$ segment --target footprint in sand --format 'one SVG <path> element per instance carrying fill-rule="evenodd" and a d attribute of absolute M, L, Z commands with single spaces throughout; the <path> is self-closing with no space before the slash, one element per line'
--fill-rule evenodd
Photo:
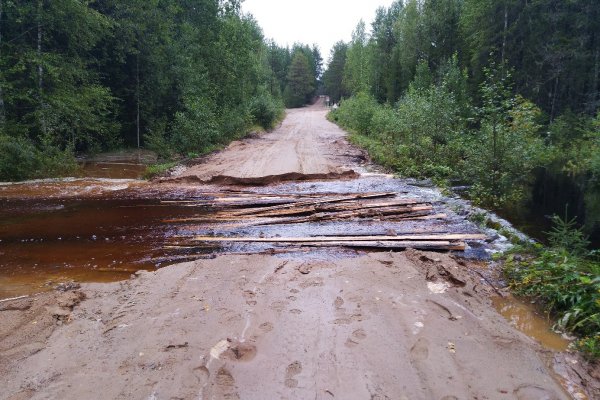
<path fill-rule="evenodd" d="M 223 368 L 221 368 L 218 372 L 216 377 L 216 381 L 217 385 L 222 386 L 226 386 L 230 387 L 235 385 L 235 381 L 231 374 L 227 369 Z"/>
<path fill-rule="evenodd" d="M 264 333 L 269 332 L 273 330 L 274 328 L 273 324 L 269 322 L 264 322 L 266 323 L 262 323 L 259 327 Z"/>
<path fill-rule="evenodd" d="M 427 359 L 429 355 L 429 349 L 428 351 L 429 343 L 427 339 L 421 337 L 417 341 L 413 346 L 410 351 L 411 361 L 422 361 Z"/>
<path fill-rule="evenodd" d="M 274 310 L 279 312 L 283 311 L 286 307 L 287 306 L 287 302 L 281 301 L 274 301 L 270 306 L 270 308 Z"/>
<path fill-rule="evenodd" d="M 218 398 L 235 399 L 239 399 L 239 395 L 236 390 L 235 380 L 230 372 L 225 368 L 223 367 L 218 370 L 215 381 L 216 386 L 214 395 Z"/>
<path fill-rule="evenodd" d="M 514 391 L 517 400 L 536 400 L 540 399 L 547 400 L 558 400 L 556 394 L 536 385 L 522 385 Z"/>
<path fill-rule="evenodd" d="M 302 364 L 298 361 L 296 361 L 287 366 L 285 378 L 285 385 L 289 388 L 294 388 L 298 386 L 298 382 L 295 378 L 295 376 L 301 373 L 302 369 Z"/>
<path fill-rule="evenodd" d="M 367 337 L 367 336 L 366 332 L 362 329 L 357 329 L 352 333 L 351 337 L 349 337 L 345 343 L 346 346 L 351 348 L 356 346 L 359 345 L 360 341 L 361 341 Z"/>

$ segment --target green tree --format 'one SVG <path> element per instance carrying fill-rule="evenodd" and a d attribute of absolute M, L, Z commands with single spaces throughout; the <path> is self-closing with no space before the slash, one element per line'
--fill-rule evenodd
<path fill-rule="evenodd" d="M 315 91 L 314 82 L 314 76 L 311 72 L 311 67 L 305 54 L 301 51 L 297 51 L 294 56 L 290 65 L 287 77 L 287 85 L 284 92 L 284 99 L 286 106 L 292 108 L 301 106 L 309 102 L 311 94 Z"/>
<path fill-rule="evenodd" d="M 323 80 L 325 88 L 325 92 L 330 96 L 331 101 L 336 103 L 349 94 L 343 84 L 344 70 L 346 62 L 346 55 L 348 47 L 345 43 L 340 41 L 333 46 L 330 57 L 328 67 L 323 76 Z"/>
<path fill-rule="evenodd" d="M 370 92 L 371 88 L 372 78 L 371 49 L 369 45 L 368 38 L 364 21 L 361 20 L 352 34 L 352 40 L 349 45 L 347 52 L 347 57 L 344 72 L 343 85 L 352 93 Z"/>

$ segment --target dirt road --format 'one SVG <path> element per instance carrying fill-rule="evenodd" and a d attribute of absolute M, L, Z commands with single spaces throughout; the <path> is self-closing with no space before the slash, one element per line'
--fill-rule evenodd
<path fill-rule="evenodd" d="M 250 183 L 262 183 L 303 178 L 335 177 L 347 175 L 351 169 L 348 163 L 352 162 L 353 157 L 360 156 L 361 152 L 348 146 L 344 139 L 346 133 L 325 119 L 328 110 L 319 103 L 309 109 L 288 109 L 286 117 L 278 129 L 254 139 L 234 142 L 224 150 L 206 158 L 203 163 L 189 168 L 181 172 L 178 177 L 196 177 L 207 181 L 232 183 L 232 179 L 227 180 L 225 177 L 235 178 L 235 182 Z"/>
<path fill-rule="evenodd" d="M 324 251 L 305 250 L 281 255 L 258 254 L 226 255 L 166 267 L 154 272 L 141 272 L 126 282 L 107 284 L 87 284 L 64 291 L 0 303 L 0 374 L 2 381 L 0 399 L 455 399 L 571 399 L 549 366 L 552 355 L 514 328 L 490 307 L 491 289 L 475 271 L 485 266 L 447 253 L 407 250 L 402 252 Z M 355 159 L 362 153 L 345 143 L 342 131 L 325 120 L 325 111 L 318 106 L 290 112 L 281 127 L 264 137 L 237 142 L 200 165 L 189 168 L 165 185 L 197 185 L 197 181 L 223 177 L 283 180 L 314 174 L 339 174 L 352 169 L 360 171 Z M 435 229 L 429 220 L 400 221 L 394 229 Z M 316 193 L 338 183 L 306 182 L 300 189 Z M 246 233 L 270 237 L 294 229 L 284 225 L 276 231 L 245 229 Z M 351 186 L 387 184 L 360 178 L 347 182 Z M 387 228 L 387 221 L 364 221 L 370 231 L 381 225 Z M 331 229 L 321 221 L 313 229 Z M 410 197 L 420 193 L 413 187 Z"/>

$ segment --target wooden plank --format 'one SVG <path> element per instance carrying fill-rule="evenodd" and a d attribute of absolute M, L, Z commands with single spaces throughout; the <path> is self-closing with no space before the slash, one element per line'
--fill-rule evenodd
<path fill-rule="evenodd" d="M 456 250 L 460 251 L 466 249 L 466 244 L 461 241 L 333 241 L 329 242 L 313 242 L 291 243 L 286 243 L 286 247 L 291 251 L 299 247 L 341 247 L 364 248 L 404 249 L 408 248 L 421 249 L 452 250 Z M 183 250 L 195 248 L 192 244 L 191 246 L 167 247 L 173 249 L 179 248 Z"/>
<path fill-rule="evenodd" d="M 291 243 L 314 242 L 331 242 L 344 241 L 348 242 L 369 241 L 404 241 L 408 240 L 415 241 L 435 241 L 440 240 L 444 241 L 453 240 L 485 240 L 488 236 L 481 234 L 439 234 L 435 235 L 408 235 L 386 236 L 326 236 L 304 237 L 274 237 L 270 238 L 248 237 L 227 237 L 205 236 L 195 236 L 190 240 L 208 242 L 254 242 L 271 243 L 280 242 Z"/>
<path fill-rule="evenodd" d="M 238 221 L 244 218 L 250 219 L 255 218 L 274 218 L 281 217 L 281 223 L 290 223 L 294 222 L 299 223 L 315 221 L 331 220 L 368 217 L 389 215 L 406 214 L 409 216 L 420 216 L 425 215 L 424 211 L 431 211 L 433 207 L 430 205 L 414 205 L 416 206 L 398 207 L 384 207 L 376 209 L 369 208 L 364 210 L 329 212 L 318 212 L 314 211 L 312 215 L 296 217 L 293 215 L 311 213 L 306 209 L 298 209 L 283 210 L 271 213 L 261 213 L 250 215 L 239 215 L 228 213 L 216 213 L 208 217 L 194 217 L 171 219 L 162 220 L 163 222 L 170 223 L 193 222 L 205 222 L 210 223 L 222 221 Z M 268 224 L 277 223 L 277 220 L 273 220 L 262 224 Z M 285 216 L 291 216 L 287 220 Z"/>
<path fill-rule="evenodd" d="M 399 200 L 397 201 L 381 202 L 373 203 L 355 202 L 347 204 L 343 202 L 332 204 L 314 204 L 306 206 L 299 206 L 292 205 L 283 209 L 272 210 L 256 209 L 252 214 L 251 210 L 244 210 L 243 215 L 251 215 L 255 217 L 293 215 L 309 213 L 345 211 L 351 211 L 382 208 L 397 207 L 401 209 L 402 207 L 417 206 L 420 204 L 425 205 L 428 203 L 411 200 L 406 201 L 402 200 Z M 240 215 L 240 213 L 234 213 L 234 215 Z"/>
<path fill-rule="evenodd" d="M 316 205 L 321 204 L 342 202 L 352 200 L 367 199 L 371 199 L 389 197 L 394 197 L 398 194 L 395 192 L 377 192 L 373 193 L 359 193 L 351 195 L 328 198 L 322 199 L 322 198 L 298 202 L 291 205 L 281 205 L 264 208 L 263 211 L 281 209 L 293 206 L 297 207 L 300 206 Z M 242 215 L 251 214 L 255 212 L 254 210 L 242 210 L 234 215 Z"/>
<path fill-rule="evenodd" d="M 364 248 L 400 249 L 404 249 L 411 248 L 425 250 L 449 250 L 464 251 L 467 245 L 463 242 L 439 241 L 359 241 L 353 242 L 342 241 L 338 242 L 310 242 L 302 243 L 302 246 L 317 247 L 341 247 Z"/>

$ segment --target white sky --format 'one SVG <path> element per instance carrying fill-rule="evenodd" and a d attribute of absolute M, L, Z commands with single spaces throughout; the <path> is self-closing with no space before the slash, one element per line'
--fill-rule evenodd
<path fill-rule="evenodd" d="M 244 0 L 242 4 L 242 12 L 252 14 L 262 28 L 266 38 L 274 39 L 281 46 L 292 45 L 296 42 L 312 45 L 317 43 L 326 64 L 333 44 L 340 40 L 347 42 L 351 39 L 351 34 L 361 18 L 366 22 L 368 32 L 375 15 L 376 9 L 381 6 L 389 7 L 394 0 Z"/>

